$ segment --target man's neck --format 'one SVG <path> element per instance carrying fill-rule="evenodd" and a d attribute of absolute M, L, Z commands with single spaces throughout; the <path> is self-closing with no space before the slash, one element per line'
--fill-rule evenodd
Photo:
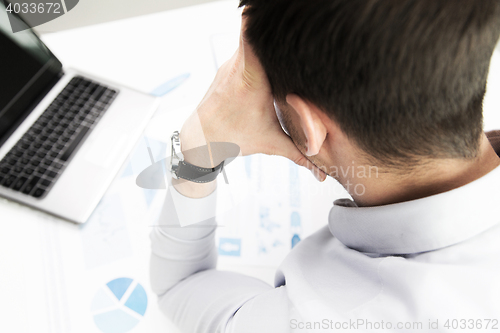
<path fill-rule="evenodd" d="M 500 159 L 494 151 L 484 133 L 480 145 L 480 150 L 478 155 L 474 160 L 451 159 L 434 160 L 421 166 L 407 174 L 403 175 L 391 172 L 378 172 L 376 177 L 359 178 L 354 180 L 358 184 L 363 184 L 357 186 L 358 191 L 350 191 L 355 202 L 360 206 L 377 206 L 413 200 L 449 191 L 462 186 L 482 177 L 500 165 Z M 356 189 L 356 184 L 352 183 L 350 184 L 351 189 Z M 343 180 L 344 186 L 346 187 L 345 180 Z M 360 188 L 364 189 L 362 193 Z"/>

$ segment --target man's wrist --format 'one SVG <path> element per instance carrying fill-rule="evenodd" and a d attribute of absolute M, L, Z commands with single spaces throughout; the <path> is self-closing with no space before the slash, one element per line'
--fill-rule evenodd
<path fill-rule="evenodd" d="M 192 198 L 203 198 L 209 195 L 214 192 L 217 186 L 217 181 L 215 180 L 211 182 L 205 183 L 196 183 L 191 181 L 180 179 L 172 179 L 172 184 L 175 189 L 181 194 L 187 197 Z"/>
<path fill-rule="evenodd" d="M 209 148 L 209 144 L 204 135 L 201 128 L 196 131 L 188 127 L 184 126 L 179 134 L 181 145 L 181 151 L 184 157 L 184 161 L 193 165 L 204 168 L 210 168 L 215 167 L 211 158 Z"/>
<path fill-rule="evenodd" d="M 179 135 L 181 144 L 180 150 L 183 156 L 184 161 L 192 165 L 203 168 L 212 168 L 214 167 L 207 142 L 202 135 L 194 136 L 192 132 L 186 131 L 184 127 Z M 178 179 L 172 178 L 172 184 L 179 193 L 190 198 L 202 198 L 211 194 L 216 188 L 216 180 L 204 183 L 200 183 L 180 178 Z"/>

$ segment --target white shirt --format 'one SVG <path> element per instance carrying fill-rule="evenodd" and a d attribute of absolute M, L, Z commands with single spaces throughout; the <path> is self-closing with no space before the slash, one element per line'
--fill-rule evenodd
<path fill-rule="evenodd" d="M 269 333 L 292 332 L 377 331 L 468 332 L 500 331 L 500 166 L 480 179 L 454 190 L 413 201 L 370 208 L 360 208 L 345 199 L 336 201 L 329 215 L 328 225 L 299 243 L 286 258 L 277 270 L 274 288 L 257 279 L 233 273 L 215 270 L 217 253 L 214 244 L 214 218 L 181 229 L 175 211 L 189 211 L 191 221 L 196 220 L 196 211 L 206 217 L 215 215 L 216 192 L 203 199 L 189 199 L 171 189 L 159 221 L 160 226 L 152 231 L 151 281 L 162 311 L 185 332 L 248 332 Z"/>

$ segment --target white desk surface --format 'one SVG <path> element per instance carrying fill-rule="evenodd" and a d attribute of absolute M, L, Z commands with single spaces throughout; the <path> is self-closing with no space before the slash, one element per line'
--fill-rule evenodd
<path fill-rule="evenodd" d="M 157 309 L 155 295 L 150 291 L 148 271 L 150 249 L 148 235 L 162 197 L 154 194 L 151 202 L 145 201 L 143 191 L 135 185 L 135 177 L 117 177 L 91 221 L 82 227 L 0 198 L 0 263 L 2 270 L 0 277 L 0 329 L 6 332 L 100 332 L 95 323 L 91 305 L 98 290 L 115 278 L 130 277 L 145 287 L 148 297 L 148 307 L 144 316 L 131 332 L 178 332 Z M 162 104 L 144 134 L 156 144 L 155 149 L 164 149 L 160 142 L 167 142 L 172 131 L 180 128 L 183 121 L 200 101 L 211 82 L 222 59 L 229 57 L 236 46 L 240 22 L 240 11 L 235 0 L 229 0 L 86 27 L 41 36 L 43 40 L 66 67 L 72 67 L 147 92 L 172 78 L 190 72 L 190 78 L 178 88 L 162 98 Z M 345 194 L 331 179 L 320 186 L 310 184 L 308 179 L 302 187 L 314 186 L 315 192 L 312 204 L 311 232 L 324 224 L 333 199 Z M 500 55 L 496 51 L 491 69 L 488 94 L 485 103 L 485 129 L 500 128 L 500 94 L 495 94 L 500 88 Z M 274 266 L 261 267 L 254 265 L 233 265 L 229 262 L 222 262 L 222 267 L 262 278 L 272 284 Z M 119 199 L 121 209 L 115 213 L 105 206 L 114 206 Z M 134 163 L 132 155 L 129 165 L 125 164 L 121 174 Z M 144 148 L 144 139 L 135 150 Z M 157 151 L 158 157 L 167 152 Z"/>

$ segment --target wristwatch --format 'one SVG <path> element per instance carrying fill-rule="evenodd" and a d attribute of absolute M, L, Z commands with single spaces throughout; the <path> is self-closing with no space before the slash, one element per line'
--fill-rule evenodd
<path fill-rule="evenodd" d="M 185 161 L 181 149 L 181 144 L 178 130 L 171 135 L 171 144 L 172 148 L 171 150 L 170 171 L 174 179 L 183 179 L 199 183 L 207 183 L 216 179 L 219 173 L 223 171 L 224 163 L 223 160 L 220 164 L 213 168 L 207 168 L 196 166 Z"/>

